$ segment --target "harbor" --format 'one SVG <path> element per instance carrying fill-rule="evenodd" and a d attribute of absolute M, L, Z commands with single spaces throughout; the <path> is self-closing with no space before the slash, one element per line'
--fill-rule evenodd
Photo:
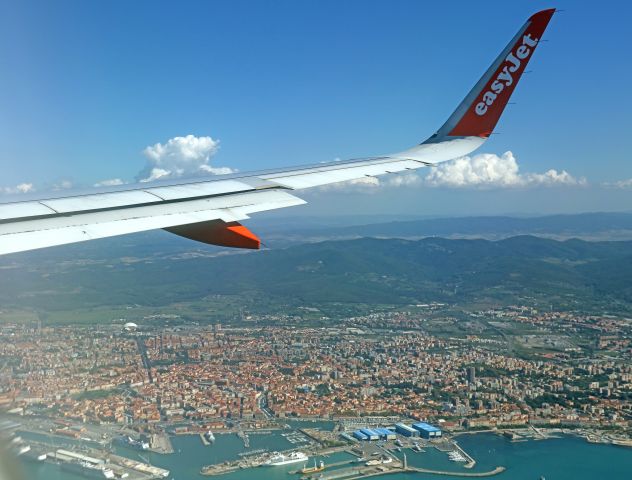
<path fill-rule="evenodd" d="M 70 472 L 51 459 L 46 461 L 26 459 L 59 450 L 73 451 L 85 456 L 101 460 L 114 478 L 127 478 L 131 480 L 146 480 L 154 478 L 201 478 L 205 476 L 221 476 L 228 480 L 240 480 L 254 478 L 265 480 L 291 479 L 302 480 L 345 480 L 387 475 L 394 480 L 402 480 L 409 474 L 435 475 L 447 478 L 506 476 L 506 468 L 511 467 L 512 449 L 528 449 L 554 442 L 570 443 L 577 448 L 585 446 L 626 451 L 626 447 L 614 447 L 589 443 L 574 437 L 569 437 L 561 431 L 518 429 L 514 441 L 503 431 L 485 433 L 454 435 L 448 433 L 445 437 L 430 439 L 397 435 L 393 438 L 394 425 L 374 426 L 368 430 L 384 429 L 391 431 L 391 439 L 353 440 L 353 431 L 341 429 L 340 423 L 330 422 L 292 421 L 290 425 L 275 429 L 241 429 L 249 435 L 250 447 L 246 448 L 237 429 L 216 430 L 214 434 L 215 441 L 204 443 L 200 434 L 167 436 L 175 453 L 167 455 L 140 448 L 137 444 L 124 442 L 107 442 L 104 446 L 79 440 L 69 439 L 56 435 L 37 435 L 22 431 L 15 432 L 32 450 L 22 455 L 27 472 L 48 472 L 40 475 L 27 475 L 27 478 L 58 480 L 90 478 L 93 471 L 88 469 Z M 289 455 L 293 452 L 303 452 L 307 458 L 294 463 L 264 466 L 276 453 Z M 359 431 L 368 427 L 356 422 Z M 61 451 L 57 461 L 61 461 L 65 452 Z M 168 472 L 166 477 L 160 476 L 163 471 Z"/>
<path fill-rule="evenodd" d="M 299 476 L 301 480 L 345 479 L 371 477 L 381 475 L 410 472 L 433 473 L 439 475 L 450 475 L 480 477 L 497 475 L 503 472 L 505 467 L 496 465 L 492 470 L 472 472 L 457 468 L 472 469 L 476 466 L 476 460 L 454 440 L 444 437 L 440 429 L 426 423 L 416 423 L 411 426 L 399 423 L 392 425 L 388 428 L 379 425 L 369 428 L 357 422 L 349 422 L 348 425 L 340 425 L 332 431 L 307 427 L 279 434 L 293 447 L 283 451 L 270 452 L 265 449 L 259 450 L 248 456 L 240 454 L 241 458 L 220 463 L 206 465 L 199 472 L 205 476 L 229 475 L 239 471 L 249 471 L 255 468 L 280 468 L 284 466 L 298 464 L 299 468 L 288 470 L 287 474 Z M 452 470 L 431 469 L 420 466 L 416 461 L 409 465 L 409 460 L 424 454 L 429 450 L 445 455 L 450 463 L 460 466 Z M 360 427 L 353 431 L 344 431 L 345 426 Z M 345 454 L 344 458 L 332 459 L 330 455 Z M 341 444 L 336 447 L 325 447 L 336 442 Z"/>

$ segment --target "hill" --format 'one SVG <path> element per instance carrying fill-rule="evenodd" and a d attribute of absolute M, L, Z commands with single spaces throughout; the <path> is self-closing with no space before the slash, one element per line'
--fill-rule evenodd
<path fill-rule="evenodd" d="M 210 298 L 232 298 L 235 304 L 268 311 L 281 311 L 289 306 L 308 305 L 401 305 L 437 301 L 463 305 L 534 304 L 589 311 L 628 312 L 632 303 L 632 242 L 588 242 L 576 239 L 563 241 L 527 236 L 518 236 L 498 241 L 431 238 L 415 240 L 365 238 L 346 241 L 329 241 L 242 254 L 218 255 L 216 251 L 161 251 L 143 246 L 114 247 L 110 255 L 106 243 L 97 242 L 90 254 L 79 255 L 76 247 L 0 259 L 0 300 L 3 309 L 33 309 L 39 312 L 70 311 L 137 305 L 157 307 L 195 301 L 200 309 Z"/>
<path fill-rule="evenodd" d="M 303 225 L 299 222 L 289 222 L 285 225 L 264 223 L 255 226 L 266 239 L 277 245 L 286 245 L 293 242 L 333 239 L 348 239 L 362 237 L 405 238 L 413 239 L 434 236 L 450 238 L 476 238 L 499 239 L 522 235 L 532 235 L 558 239 L 580 238 L 588 240 L 632 240 L 632 213 L 591 213 L 529 217 L 492 216 L 413 219 L 390 221 L 371 221 L 368 217 L 365 224 L 352 223 L 347 226 L 341 225 Z"/>

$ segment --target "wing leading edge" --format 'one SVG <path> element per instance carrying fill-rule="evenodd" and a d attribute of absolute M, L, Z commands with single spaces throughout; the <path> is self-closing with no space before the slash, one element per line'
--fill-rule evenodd
<path fill-rule="evenodd" d="M 206 243 L 243 248 L 259 248 L 260 240 L 239 222 L 253 213 L 302 204 L 306 202 L 288 192 L 291 191 L 430 166 L 468 154 L 480 147 L 492 132 L 542 36 L 555 10 L 549 9 L 537 13 L 529 18 L 441 128 L 423 143 L 404 151 L 378 157 L 328 163 L 264 172 L 214 177 L 207 180 L 181 181 L 159 186 L 127 185 L 119 190 L 11 203 L 0 204 L 0 255 L 77 242 L 156 229 L 163 229 L 182 236 Z"/>

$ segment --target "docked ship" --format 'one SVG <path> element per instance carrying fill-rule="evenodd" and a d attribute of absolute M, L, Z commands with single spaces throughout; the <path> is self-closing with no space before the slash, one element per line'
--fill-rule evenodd
<path fill-rule="evenodd" d="M 116 443 L 117 443 L 123 446 L 137 450 L 145 451 L 149 449 L 150 447 L 149 443 L 145 441 L 141 440 L 136 440 L 129 436 L 125 435 L 126 436 L 120 436 L 115 439 Z"/>
<path fill-rule="evenodd" d="M 204 434 L 204 438 L 210 443 L 214 443 L 215 439 L 215 437 L 211 430 L 209 430 L 205 433 Z"/>
<path fill-rule="evenodd" d="M 112 479 L 116 477 L 113 470 L 102 465 L 95 465 L 89 462 L 82 461 L 80 462 L 65 462 L 60 464 L 61 470 L 72 472 L 88 478 L 103 479 Z"/>
<path fill-rule="evenodd" d="M 270 458 L 263 463 L 264 466 L 278 466 L 295 463 L 301 462 L 305 462 L 308 460 L 308 456 L 302 452 L 291 452 L 288 456 L 281 453 L 274 452 Z"/>
<path fill-rule="evenodd" d="M 324 462 L 321 460 L 317 466 L 316 461 L 315 459 L 314 462 L 314 466 L 312 467 L 308 467 L 306 466 L 302 469 L 300 471 L 301 474 L 305 474 L 316 473 L 324 470 L 325 468 Z"/>

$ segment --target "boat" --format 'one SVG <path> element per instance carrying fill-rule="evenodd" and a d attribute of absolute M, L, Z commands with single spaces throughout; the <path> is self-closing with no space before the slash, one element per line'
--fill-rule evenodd
<path fill-rule="evenodd" d="M 458 462 L 466 462 L 467 460 L 460 452 L 456 451 L 452 451 L 448 453 L 448 456 L 451 461 Z"/>
<path fill-rule="evenodd" d="M 309 467 L 305 466 L 304 468 L 300 470 L 300 473 L 303 474 L 316 473 L 324 470 L 325 468 L 324 462 L 321 460 L 317 467 L 316 460 L 314 460 L 314 465 L 313 467 Z"/>
<path fill-rule="evenodd" d="M 214 443 L 215 439 L 215 437 L 211 430 L 209 430 L 205 433 L 204 434 L 204 438 L 210 443 Z"/>
<path fill-rule="evenodd" d="M 126 435 L 115 438 L 115 442 L 123 446 L 137 450 L 147 451 L 150 447 L 149 443 L 145 441 L 140 440 L 136 440 L 129 436 Z"/>
<path fill-rule="evenodd" d="M 12 452 L 17 456 L 20 456 L 30 451 L 31 449 L 30 445 L 18 444 L 17 444 L 11 448 Z"/>
<path fill-rule="evenodd" d="M 274 452 L 270 458 L 263 463 L 264 466 L 277 466 L 295 463 L 301 462 L 305 462 L 308 460 L 308 456 L 302 452 L 292 452 L 287 455 L 280 453 Z"/>
<path fill-rule="evenodd" d="M 47 456 L 46 453 L 36 451 L 32 449 L 20 456 L 25 460 L 33 462 L 40 462 L 46 460 Z"/>
<path fill-rule="evenodd" d="M 113 470 L 102 465 L 96 465 L 89 462 L 82 461 L 78 462 L 65 462 L 60 464 L 61 469 L 66 471 L 73 472 L 88 478 L 105 479 L 112 479 L 116 477 Z"/>

